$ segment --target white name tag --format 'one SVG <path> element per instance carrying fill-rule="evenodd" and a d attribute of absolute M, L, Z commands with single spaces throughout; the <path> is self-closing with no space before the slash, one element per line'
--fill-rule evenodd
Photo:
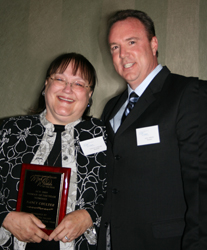
<path fill-rule="evenodd" d="M 99 137 L 90 139 L 83 141 L 80 142 L 80 144 L 84 154 L 87 155 L 93 154 L 96 153 L 103 151 L 107 150 L 106 149 L 106 145 L 102 136 Z"/>
<path fill-rule="evenodd" d="M 156 126 L 152 126 L 141 128 L 136 129 L 137 145 L 139 146 L 153 144 L 160 143 L 159 129 L 158 125 L 154 125 Z"/>

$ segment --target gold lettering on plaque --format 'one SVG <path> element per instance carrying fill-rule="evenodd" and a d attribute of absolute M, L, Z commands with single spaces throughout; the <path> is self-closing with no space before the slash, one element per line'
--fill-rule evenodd
<path fill-rule="evenodd" d="M 50 176 L 36 175 L 32 175 L 30 178 L 31 181 L 36 183 L 37 186 L 44 187 L 54 188 L 53 185 L 52 181 L 53 179 L 57 179 L 57 177 Z"/>

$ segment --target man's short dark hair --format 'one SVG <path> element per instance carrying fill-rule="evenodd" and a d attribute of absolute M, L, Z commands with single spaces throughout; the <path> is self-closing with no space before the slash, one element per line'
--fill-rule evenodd
<path fill-rule="evenodd" d="M 137 10 L 129 9 L 125 10 L 121 10 L 116 12 L 111 15 L 108 21 L 108 35 L 113 24 L 119 21 L 121 21 L 131 17 L 131 18 L 135 18 L 139 20 L 144 26 L 146 30 L 149 41 L 153 40 L 152 39 L 155 35 L 155 30 L 154 23 L 152 20 L 145 12 Z M 157 55 L 158 57 L 158 54 Z"/>

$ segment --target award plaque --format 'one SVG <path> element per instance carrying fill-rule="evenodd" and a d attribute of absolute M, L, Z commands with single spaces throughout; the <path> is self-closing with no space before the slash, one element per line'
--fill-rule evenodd
<path fill-rule="evenodd" d="M 66 213 L 67 200 L 68 196 L 71 169 L 69 168 L 58 167 L 42 166 L 43 165 L 25 164 L 23 162 L 22 167 L 19 188 L 16 211 L 28 212 L 33 214 L 43 222 L 46 226 L 46 229 L 41 229 L 49 235 L 53 231 L 64 217 Z"/>

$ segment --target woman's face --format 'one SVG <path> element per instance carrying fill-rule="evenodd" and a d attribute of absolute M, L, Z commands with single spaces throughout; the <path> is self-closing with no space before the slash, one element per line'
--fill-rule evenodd
<path fill-rule="evenodd" d="M 49 77 L 45 83 L 45 92 L 46 112 L 46 116 L 47 120 L 54 124 L 65 125 L 71 122 L 73 122 L 82 117 L 83 114 L 89 102 L 89 98 L 90 98 L 92 94 L 92 90 L 88 87 L 82 88 L 75 88 L 69 83 L 76 82 L 88 86 L 89 84 L 87 80 L 82 78 L 79 69 L 76 74 L 77 75 L 73 75 L 73 65 L 70 63 L 66 69 L 62 74 L 57 74 L 51 75 L 52 78 L 63 79 L 68 83 L 55 81 L 50 78 Z"/>

